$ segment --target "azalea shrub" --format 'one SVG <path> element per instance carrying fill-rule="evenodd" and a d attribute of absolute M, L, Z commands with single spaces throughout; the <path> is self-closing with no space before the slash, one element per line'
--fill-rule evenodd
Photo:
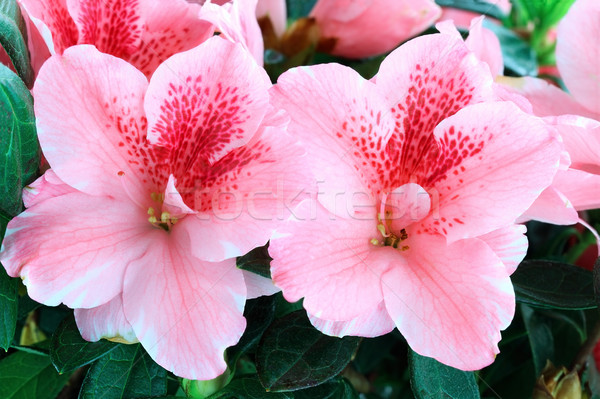
<path fill-rule="evenodd" d="M 0 148 L 0 238 L 0 398 L 184 398 L 237 399 L 318 398 L 345 399 L 430 398 L 600 398 L 599 240 L 600 210 L 600 6 L 596 0 L 501 1 L 485 0 L 302 0 L 4 0 L 0 6 Z"/>

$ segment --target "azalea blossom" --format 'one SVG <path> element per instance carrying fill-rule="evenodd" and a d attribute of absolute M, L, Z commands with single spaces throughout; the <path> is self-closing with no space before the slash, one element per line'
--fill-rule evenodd
<path fill-rule="evenodd" d="M 300 203 L 292 219 L 276 231 L 270 245 L 273 282 L 282 289 L 284 297 L 291 302 L 304 298 L 303 304 L 313 324 L 324 333 L 337 336 L 354 335 L 371 337 L 382 335 L 397 327 L 415 352 L 464 370 L 479 369 L 493 362 L 501 330 L 509 326 L 515 310 L 515 296 L 509 277 L 528 250 L 523 226 L 515 225 L 515 220 L 552 181 L 557 169 L 562 148 L 553 129 L 538 118 L 525 113 L 512 103 L 495 101 L 492 76 L 486 65 L 478 61 L 460 38 L 439 34 L 413 39 L 394 51 L 384 60 L 374 80 L 367 81 L 350 68 L 333 64 L 294 68 L 280 76 L 274 90 L 274 102 L 291 114 L 290 130 L 307 149 L 310 164 L 320 186 L 317 200 Z"/>
<path fill-rule="evenodd" d="M 93 44 L 101 51 L 122 58 L 131 63 L 147 75 L 151 75 L 158 65 L 172 55 L 195 47 L 213 35 L 214 29 L 210 23 L 201 20 L 198 15 L 200 8 L 199 4 L 191 4 L 184 0 L 172 0 L 167 3 L 160 0 L 105 0 L 101 1 L 83 0 L 18 0 L 42 35 L 51 53 L 62 54 L 68 47 L 78 44 Z"/>
<path fill-rule="evenodd" d="M 269 280 L 243 272 L 235 267 L 235 258 L 264 243 L 289 212 L 309 176 L 300 157 L 303 151 L 285 134 L 287 118 L 270 106 L 268 90 L 271 86 L 268 76 L 240 46 L 215 36 L 193 50 L 175 55 L 160 65 L 150 80 L 127 62 L 101 52 L 89 45 L 76 45 L 49 59 L 41 69 L 33 90 L 39 140 L 51 168 L 23 193 L 27 210 L 9 223 L 0 258 L 9 275 L 22 277 L 32 299 L 51 306 L 62 303 L 74 309 L 81 335 L 90 340 L 105 338 L 131 342 L 139 340 L 155 361 L 177 375 L 192 379 L 212 379 L 224 371 L 223 349 L 236 343 L 244 330 L 243 308 L 246 298 L 274 292 Z"/>
<path fill-rule="evenodd" d="M 315 19 L 320 30 L 321 38 L 320 46 L 332 54 L 349 58 L 364 58 L 384 53 L 392 50 L 402 42 L 425 30 L 440 16 L 441 10 L 433 0 L 318 0 L 309 16 Z"/>

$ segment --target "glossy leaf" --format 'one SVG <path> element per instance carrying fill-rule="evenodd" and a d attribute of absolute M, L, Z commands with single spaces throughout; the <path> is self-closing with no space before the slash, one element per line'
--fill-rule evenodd
<path fill-rule="evenodd" d="M 311 399 L 315 398 L 324 399 L 359 399 L 358 393 L 354 389 L 347 380 L 343 378 L 339 378 L 325 383 L 315 387 L 294 392 L 294 399 Z"/>
<path fill-rule="evenodd" d="M 100 399 L 111 398 L 117 399 L 146 398 L 167 395 L 167 371 L 154 362 L 139 344 L 131 345 L 120 344 L 113 350 L 93 364 L 85 377 L 79 397 L 81 399 Z"/>
<path fill-rule="evenodd" d="M 101 340 L 97 342 L 88 342 L 82 338 L 74 320 L 72 316 L 64 319 L 52 336 L 50 354 L 51 360 L 58 372 L 63 373 L 73 371 L 98 359 L 104 356 L 118 346 L 117 344 L 106 340 Z"/>
<path fill-rule="evenodd" d="M 299 18 L 308 16 L 308 15 L 318 0 L 286 0 L 286 3 L 288 18 L 293 21 Z"/>
<path fill-rule="evenodd" d="M 481 0 L 434 0 L 438 5 L 442 7 L 451 7 L 473 12 L 479 14 L 483 14 L 498 19 L 502 19 L 506 17 L 506 16 L 497 5 Z"/>
<path fill-rule="evenodd" d="M 552 332 L 549 326 L 545 323 L 543 318 L 538 315 L 533 309 L 525 305 L 521 306 L 522 315 L 528 335 L 534 364 L 536 375 L 540 375 L 548 359 L 552 359 L 554 354 L 554 341 Z"/>
<path fill-rule="evenodd" d="M 26 42 L 24 38 L 26 34 L 25 24 L 22 17 L 21 12 L 16 0 L 3 0 L 0 4 L 0 44 L 9 56 L 17 72 L 23 81 L 29 86 L 33 81 L 33 72 L 30 65 L 30 60 Z"/>
<path fill-rule="evenodd" d="M 414 395 L 418 399 L 473 399 L 480 398 L 480 396 L 474 373 L 455 369 L 440 363 L 434 359 L 419 355 L 411 350 L 409 353 L 409 364 L 411 376 L 411 384 Z"/>
<path fill-rule="evenodd" d="M 271 278 L 270 271 L 270 263 L 272 259 L 269 255 L 268 250 L 268 245 L 259 247 L 252 250 L 246 254 L 242 256 L 237 258 L 237 267 L 240 269 L 252 272 L 264 277 Z"/>
<path fill-rule="evenodd" d="M 18 310 L 18 280 L 9 277 L 4 270 L 0 265 L 0 347 L 7 351 L 10 346 L 15 334 Z"/>
<path fill-rule="evenodd" d="M 39 163 L 39 147 L 36 134 L 32 98 L 27 88 L 19 78 L 5 66 L 0 64 L 0 212 L 8 217 L 16 216 L 22 209 L 22 201 L 21 197 L 22 187 L 33 180 L 37 175 Z"/>
<path fill-rule="evenodd" d="M 340 373 L 350 361 L 356 350 L 360 340 L 356 337 L 350 337 L 338 338 L 324 335 L 311 325 L 304 311 L 296 311 L 276 320 L 265 332 L 259 344 L 256 356 L 257 369 L 261 382 L 266 389 L 273 391 L 292 391 L 316 386 L 329 380 Z"/>
<path fill-rule="evenodd" d="M 68 374 L 61 375 L 57 373 L 52 365 L 48 356 L 43 356 L 36 354 L 19 351 L 8 356 L 0 361 L 0 398 L 5 399 L 54 399 L 61 390 L 69 378 Z"/>
<path fill-rule="evenodd" d="M 242 378 L 233 381 L 218 392 L 207 398 L 210 399 L 294 399 L 294 395 L 291 393 L 281 393 L 267 392 L 256 378 Z"/>
<path fill-rule="evenodd" d="M 593 268 L 593 288 L 596 305 L 600 310 L 600 256 L 596 261 Z"/>
<path fill-rule="evenodd" d="M 517 301 L 536 307 L 562 309 L 591 309 L 596 307 L 593 288 L 593 277 L 591 272 L 576 266 L 553 261 L 539 260 L 523 261 L 511 277 L 515 290 Z"/>
<path fill-rule="evenodd" d="M 536 76 L 538 72 L 537 55 L 530 45 L 512 31 L 499 25 L 484 20 L 483 26 L 491 30 L 499 38 L 504 63 L 504 67 L 517 76 Z"/>

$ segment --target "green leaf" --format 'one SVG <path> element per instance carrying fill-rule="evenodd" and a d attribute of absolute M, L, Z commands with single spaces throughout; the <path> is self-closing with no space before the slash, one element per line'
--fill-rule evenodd
<path fill-rule="evenodd" d="M 537 56 L 535 52 L 530 45 L 509 29 L 490 22 L 484 19 L 483 26 L 494 32 L 500 41 L 503 59 L 505 68 L 509 70 L 514 74 L 518 76 L 537 76 L 538 71 Z"/>
<path fill-rule="evenodd" d="M 596 261 L 593 268 L 593 289 L 596 305 L 600 310 L 600 256 Z"/>
<path fill-rule="evenodd" d="M 146 398 L 167 395 L 167 371 L 154 362 L 139 344 L 131 345 L 120 344 L 113 350 L 93 364 L 85 377 L 79 397 L 81 399 L 119 399 Z"/>
<path fill-rule="evenodd" d="M 233 381 L 218 392 L 210 396 L 208 399 L 294 399 L 294 395 L 290 393 L 274 393 L 266 392 L 260 383 L 256 378 L 241 378 Z"/>
<path fill-rule="evenodd" d="M 271 278 L 270 271 L 270 263 L 272 259 L 268 252 L 268 244 L 264 246 L 255 248 L 243 256 L 237 258 L 237 267 L 240 269 L 252 272 L 266 278 Z"/>
<path fill-rule="evenodd" d="M 33 83 L 33 72 L 31 68 L 28 51 L 25 38 L 26 34 L 25 24 L 16 0 L 3 0 L 0 4 L 0 43 L 10 58 L 16 71 L 24 82 L 29 86 Z"/>
<path fill-rule="evenodd" d="M 530 260 L 522 262 L 511 277 L 515 290 L 517 301 L 536 307 L 560 309 L 591 309 L 597 307 L 594 297 L 592 272 L 573 265 L 558 262 L 543 260 Z"/>
<path fill-rule="evenodd" d="M 294 399 L 311 399 L 315 398 L 324 399 L 359 399 L 359 395 L 344 377 L 325 383 L 315 387 L 294 392 Z"/>
<path fill-rule="evenodd" d="M 449 398 L 463 399 L 480 398 L 480 396 L 474 373 L 456 369 L 438 362 L 434 359 L 419 355 L 411 350 L 409 353 L 409 364 L 411 376 L 411 384 L 414 395 L 418 399 L 433 399 L 437 398 L 442 399 L 451 399 Z"/>
<path fill-rule="evenodd" d="M 246 304 L 244 311 L 244 316 L 247 321 L 246 330 L 237 344 L 227 350 L 229 360 L 230 364 L 235 364 L 241 355 L 245 353 L 258 342 L 267 328 L 273 322 L 275 311 L 275 296 L 264 296 L 255 299 L 249 300 Z"/>
<path fill-rule="evenodd" d="M 288 19 L 293 21 L 299 18 L 308 16 L 310 12 L 314 6 L 317 0 L 286 0 L 286 4 Z"/>
<path fill-rule="evenodd" d="M 256 357 L 257 370 L 262 384 L 269 391 L 292 391 L 315 386 L 325 382 L 340 373 L 350 361 L 358 346 L 360 339 L 356 337 L 337 338 L 324 335 L 313 327 L 303 311 L 297 311 L 275 321 L 265 332 L 258 347 Z"/>
<path fill-rule="evenodd" d="M 549 326 L 545 323 L 544 319 L 531 308 L 525 305 L 521 305 L 522 315 L 528 335 L 535 369 L 535 373 L 538 377 L 540 375 L 548 359 L 553 359 L 554 355 L 554 341 L 552 332 Z"/>
<path fill-rule="evenodd" d="M 19 78 L 5 66 L 0 64 L 0 212 L 7 217 L 12 217 L 18 214 L 22 209 L 22 201 L 21 197 L 22 187 L 36 177 L 39 164 L 39 148 L 36 133 L 32 98 L 27 88 Z"/>
<path fill-rule="evenodd" d="M 101 340 L 97 342 L 88 342 L 82 338 L 76 325 L 75 318 L 71 316 L 65 318 L 54 333 L 51 340 L 50 355 L 52 362 L 59 373 L 65 373 L 73 371 L 98 359 L 104 356 L 118 346 L 117 344 L 106 340 Z"/>
<path fill-rule="evenodd" d="M 2 266 L 0 266 L 0 346 L 6 351 L 11 345 L 16 329 L 18 309 L 18 280 L 8 276 Z"/>
<path fill-rule="evenodd" d="M 5 399 L 54 399 L 68 380 L 70 375 L 59 375 L 52 366 L 49 357 L 35 354 L 18 351 L 8 356 L 0 361 L 0 398 Z"/>
<path fill-rule="evenodd" d="M 442 7 L 450 7 L 464 10 L 474 12 L 474 13 L 487 15 L 500 20 L 506 17 L 506 16 L 498 6 L 487 1 L 483 0 L 434 0 L 438 5 Z"/>

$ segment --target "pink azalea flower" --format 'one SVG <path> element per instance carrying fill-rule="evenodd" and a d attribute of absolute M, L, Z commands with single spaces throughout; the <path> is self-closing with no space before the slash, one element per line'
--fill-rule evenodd
<path fill-rule="evenodd" d="M 33 300 L 53 306 L 63 303 L 74 309 L 81 335 L 90 340 L 111 337 L 128 341 L 139 340 L 155 361 L 178 375 L 191 379 L 210 379 L 224 372 L 223 349 L 237 342 L 246 325 L 242 315 L 245 299 L 268 290 L 267 282 L 236 269 L 234 258 L 257 246 L 264 245 L 307 180 L 300 149 L 285 133 L 287 120 L 269 105 L 270 78 L 240 46 L 215 37 L 198 47 L 172 57 L 159 66 L 150 81 L 126 61 L 99 52 L 91 45 L 74 46 L 49 59 L 40 71 L 33 90 L 39 140 L 52 169 L 25 190 L 24 199 L 28 209 L 10 222 L 0 255 L 1 262 L 11 276 L 21 276 Z"/>
<path fill-rule="evenodd" d="M 162 0 L 105 0 L 101 1 L 81 0 L 19 0 L 33 22 L 44 38 L 51 53 L 62 54 L 68 47 L 78 44 L 93 44 L 101 51 L 127 60 L 149 77 L 159 64 L 173 54 L 190 49 L 201 43 L 213 34 L 213 27 L 208 23 L 199 19 L 198 14 L 200 6 L 183 0 L 172 0 L 166 5 Z"/>
<path fill-rule="evenodd" d="M 402 42 L 425 30 L 440 16 L 441 10 L 432 0 L 318 0 L 309 16 L 315 18 L 321 32 L 321 39 L 333 43 L 332 54 L 349 58 L 364 58 L 384 53 L 392 50 Z"/>
<path fill-rule="evenodd" d="M 489 365 L 497 354 L 500 331 L 508 326 L 514 314 L 515 298 L 509 277 L 526 253 L 525 228 L 513 222 L 553 180 L 562 148 L 553 130 L 539 119 L 525 113 L 509 102 L 494 102 L 493 81 L 489 69 L 470 52 L 461 39 L 441 34 L 420 37 L 401 46 L 385 59 L 374 81 L 366 81 L 350 68 L 334 64 L 295 68 L 283 74 L 274 89 L 274 102 L 288 112 L 292 119 L 289 128 L 307 148 L 310 166 L 321 185 L 317 202 L 304 201 L 294 212 L 295 217 L 278 230 L 270 242 L 273 279 L 289 302 L 304 298 L 303 304 L 314 325 L 326 334 L 373 336 L 384 334 L 397 327 L 415 351 L 466 371 Z"/>

